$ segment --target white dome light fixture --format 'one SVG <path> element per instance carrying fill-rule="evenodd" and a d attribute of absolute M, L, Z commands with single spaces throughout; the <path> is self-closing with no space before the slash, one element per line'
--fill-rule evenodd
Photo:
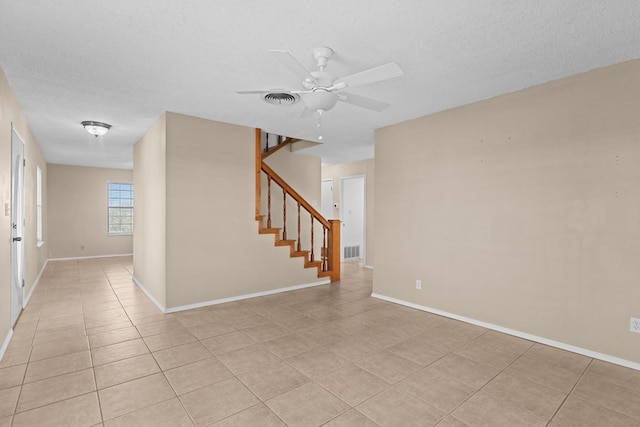
<path fill-rule="evenodd" d="M 105 123 L 94 121 L 84 121 L 80 122 L 87 132 L 96 137 L 96 138 L 103 135 L 107 133 L 107 132 L 111 127 L 111 125 Z"/>

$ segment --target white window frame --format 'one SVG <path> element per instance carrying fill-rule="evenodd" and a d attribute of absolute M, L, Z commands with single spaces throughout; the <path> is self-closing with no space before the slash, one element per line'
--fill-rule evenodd
<path fill-rule="evenodd" d="M 36 227 L 37 247 L 41 247 L 45 243 L 43 237 L 43 172 L 41 167 L 38 163 L 36 166 Z"/>
<path fill-rule="evenodd" d="M 129 182 L 115 181 L 107 181 L 107 231 L 108 235 L 113 236 L 132 235 L 134 226 L 133 222 L 134 208 L 134 200 L 133 195 L 135 194 L 134 191 L 133 183 Z M 111 231 L 111 208 L 126 209 L 131 209 L 131 231 Z M 122 206 L 120 202 L 116 205 L 112 205 L 112 200 L 116 199 L 119 201 L 124 200 L 119 197 L 111 197 L 111 185 L 124 185 L 131 186 L 132 195 L 131 202 L 131 206 Z"/>

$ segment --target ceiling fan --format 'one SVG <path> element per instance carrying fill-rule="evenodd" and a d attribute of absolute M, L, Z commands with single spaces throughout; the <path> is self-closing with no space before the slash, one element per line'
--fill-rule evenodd
<path fill-rule="evenodd" d="M 288 52 L 281 50 L 267 50 L 302 80 L 300 89 L 284 90 L 280 89 L 260 90 L 237 91 L 238 94 L 269 94 L 276 92 L 300 96 L 305 106 L 301 117 L 311 117 L 316 111 L 320 116 L 325 112 L 333 108 L 338 101 L 345 102 L 360 107 L 379 112 L 387 108 L 389 104 L 366 97 L 345 92 L 343 90 L 348 88 L 377 82 L 404 75 L 402 69 L 395 63 L 389 63 L 354 74 L 340 78 L 325 70 L 328 61 L 334 52 L 330 47 L 318 47 L 313 50 L 313 55 L 317 61 L 318 71 L 309 71 Z"/>

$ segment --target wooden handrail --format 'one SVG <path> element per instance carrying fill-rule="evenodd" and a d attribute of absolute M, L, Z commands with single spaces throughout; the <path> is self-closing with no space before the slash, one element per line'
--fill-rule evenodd
<path fill-rule="evenodd" d="M 331 228 L 330 222 L 326 219 L 310 204 L 282 179 L 276 172 L 263 162 L 261 168 L 269 177 L 274 181 L 289 195 L 303 207 L 320 223 L 327 228 Z"/>
<path fill-rule="evenodd" d="M 270 156 L 284 147 L 290 144 L 300 141 L 300 139 L 294 138 L 289 138 L 287 137 L 277 145 L 268 149 L 268 151 L 262 153 L 262 158 L 263 160 Z"/>

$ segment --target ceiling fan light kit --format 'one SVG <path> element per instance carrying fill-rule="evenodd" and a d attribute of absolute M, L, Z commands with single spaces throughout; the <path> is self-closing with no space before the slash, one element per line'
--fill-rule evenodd
<path fill-rule="evenodd" d="M 300 117 L 311 117 L 314 113 L 318 113 L 318 119 L 325 112 L 331 110 L 340 101 L 377 112 L 383 111 L 389 104 L 366 97 L 341 91 L 347 88 L 374 83 L 404 75 L 402 70 L 396 63 L 390 63 L 373 68 L 342 78 L 338 78 L 329 72 L 325 71 L 328 62 L 334 52 L 332 48 L 321 46 L 313 49 L 313 55 L 317 62 L 318 71 L 309 71 L 288 52 L 280 50 L 267 50 L 273 55 L 296 75 L 301 79 L 302 89 L 278 90 L 259 90 L 237 91 L 238 94 L 259 94 L 268 103 L 278 105 L 290 105 L 301 99 L 305 106 Z"/>

